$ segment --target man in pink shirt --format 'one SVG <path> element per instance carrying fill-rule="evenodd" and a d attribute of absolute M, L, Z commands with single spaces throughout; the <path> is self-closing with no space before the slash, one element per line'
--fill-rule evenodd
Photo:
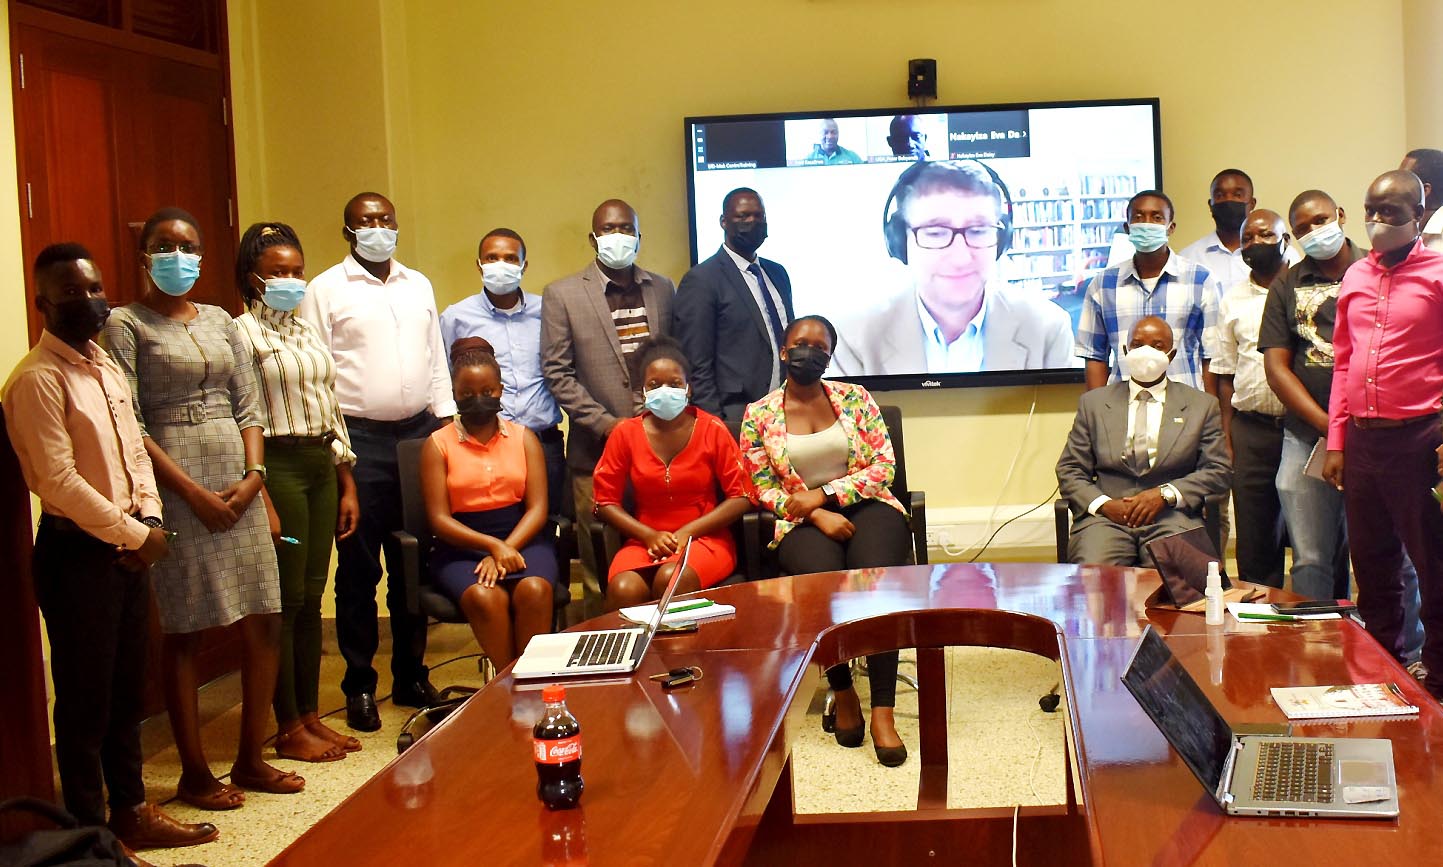
<path fill-rule="evenodd" d="M 84 825 L 107 824 L 105 790 L 109 793 L 109 827 L 130 848 L 185 846 L 209 842 L 219 835 L 212 823 L 181 824 L 145 801 L 140 735 L 150 602 L 147 568 L 167 553 L 167 537 L 161 526 L 161 502 L 122 371 L 93 340 L 110 312 L 98 271 L 88 252 L 74 243 L 46 247 L 35 261 L 36 304 L 47 324 L 37 345 L 16 367 L 3 389 L 5 423 L 29 489 L 42 501 L 32 565 L 37 598 L 46 622 L 55 695 L 54 720 L 57 759 L 66 808 Z"/>
<path fill-rule="evenodd" d="M 1344 492 L 1350 547 L 1358 588 L 1358 607 L 1370 633 L 1401 661 L 1404 647 L 1404 551 L 1418 570 L 1425 638 L 1422 660 L 1427 672 L 1423 683 L 1434 696 L 1443 696 L 1443 517 L 1427 489 L 1438 482 L 1436 451 L 1443 442 L 1439 417 L 1443 380 L 1443 254 L 1420 243 L 1424 198 L 1423 183 L 1411 172 L 1396 170 L 1380 175 L 1369 188 L 1364 202 L 1367 232 L 1374 250 L 1346 271 L 1338 296 L 1334 340 L 1335 364 L 1329 407 L 1328 453 L 1323 476 Z"/>

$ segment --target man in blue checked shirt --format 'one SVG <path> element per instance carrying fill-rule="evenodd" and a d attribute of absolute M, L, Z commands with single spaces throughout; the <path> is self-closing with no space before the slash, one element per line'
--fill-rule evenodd
<path fill-rule="evenodd" d="M 489 343 L 502 371 L 502 417 L 530 428 L 541 441 L 546 461 L 550 514 L 556 514 L 561 507 L 565 474 L 564 440 L 558 426 L 562 415 L 544 380 L 541 368 L 541 297 L 521 291 L 521 279 L 527 268 L 525 241 L 512 229 L 498 228 L 487 233 L 480 242 L 476 264 L 482 278 L 483 290 L 448 307 L 440 316 L 440 330 L 448 352 L 458 339 L 479 337 Z"/>
<path fill-rule="evenodd" d="M 1217 396 L 1216 378 L 1208 373 L 1208 359 L 1214 354 L 1221 288 L 1205 268 L 1174 253 L 1167 243 L 1175 228 L 1173 203 L 1162 191 L 1148 190 L 1134 194 L 1127 207 L 1129 238 L 1136 251 L 1133 257 L 1101 272 L 1088 285 L 1078 325 L 1075 353 L 1085 360 L 1085 381 L 1089 390 L 1122 380 L 1118 360 L 1136 323 L 1147 316 L 1164 318 L 1177 337 L 1177 354 L 1167 371 L 1167 377 Z"/>

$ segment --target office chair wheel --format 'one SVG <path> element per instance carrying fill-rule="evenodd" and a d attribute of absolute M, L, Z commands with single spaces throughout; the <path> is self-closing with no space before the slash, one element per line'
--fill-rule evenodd
<path fill-rule="evenodd" d="M 397 753 L 401 754 L 413 744 L 415 739 L 413 734 L 408 731 L 402 731 L 397 738 Z"/>

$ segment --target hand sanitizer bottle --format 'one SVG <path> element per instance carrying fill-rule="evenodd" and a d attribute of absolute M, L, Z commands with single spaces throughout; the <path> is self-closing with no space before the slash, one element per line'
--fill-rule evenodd
<path fill-rule="evenodd" d="M 1219 563 L 1215 561 L 1210 561 L 1208 567 L 1207 580 L 1205 592 L 1206 601 L 1205 620 L 1207 625 L 1222 625 L 1224 621 L 1224 598 Z"/>

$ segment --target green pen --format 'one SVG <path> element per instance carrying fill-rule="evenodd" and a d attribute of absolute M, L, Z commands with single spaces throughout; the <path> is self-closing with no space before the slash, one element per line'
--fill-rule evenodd
<path fill-rule="evenodd" d="M 1294 616 L 1283 614 L 1265 614 L 1239 613 L 1235 616 L 1240 620 L 1250 620 L 1269 621 L 1292 622 L 1300 619 Z"/>
<path fill-rule="evenodd" d="M 669 615 L 673 613 L 683 612 L 708 607 L 716 604 L 709 600 L 703 600 L 694 602 L 675 604 L 668 607 L 666 613 Z"/>

